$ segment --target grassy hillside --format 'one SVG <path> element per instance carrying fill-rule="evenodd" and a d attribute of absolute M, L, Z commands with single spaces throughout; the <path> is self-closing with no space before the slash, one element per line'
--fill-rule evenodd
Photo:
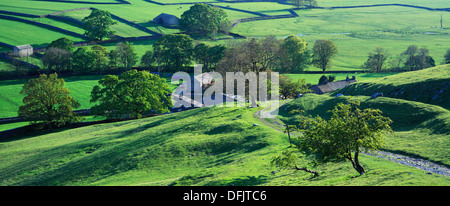
<path fill-rule="evenodd" d="M 386 143 L 384 149 L 386 150 L 417 156 L 443 164 L 450 165 L 450 152 L 448 149 L 450 146 L 450 111 L 438 106 L 417 102 L 385 97 L 381 97 L 373 99 L 367 96 L 356 96 L 351 98 L 361 101 L 361 108 L 373 108 L 380 109 L 384 115 L 392 119 L 393 121 L 392 127 L 395 132 L 386 136 Z M 284 122 L 290 124 L 296 124 L 298 120 L 298 116 L 288 112 L 295 109 L 305 110 L 306 114 L 314 117 L 318 115 L 324 118 L 329 118 L 332 114 L 326 111 L 333 109 L 338 102 L 347 102 L 347 97 L 336 97 L 325 95 L 308 94 L 303 97 L 288 103 L 281 107 L 279 119 Z"/>
<path fill-rule="evenodd" d="M 441 106 L 447 109 L 450 109 L 450 65 L 443 65 L 418 71 L 401 73 L 382 78 L 358 82 L 350 85 L 347 87 L 332 93 L 333 94 L 342 93 L 345 95 L 364 95 L 369 96 L 377 92 L 382 92 L 384 96 L 389 97 L 421 102 Z"/>
<path fill-rule="evenodd" d="M 272 157 L 281 153 L 288 145 L 287 136 L 262 124 L 253 116 L 257 109 L 237 108 L 201 108 L 179 113 L 137 120 L 91 126 L 75 129 L 55 132 L 50 134 L 40 134 L 0 143 L 0 185 L 450 185 L 450 178 L 433 174 L 369 156 L 362 156 L 361 160 L 368 170 L 368 174 L 358 178 L 351 178 L 357 174 L 349 163 L 326 164 L 316 167 L 321 173 L 320 178 L 310 179 L 310 173 L 277 170 L 270 167 L 269 163 Z M 311 165 L 310 159 L 298 159 L 301 165 Z M 253 127 L 253 122 L 260 125 Z"/>

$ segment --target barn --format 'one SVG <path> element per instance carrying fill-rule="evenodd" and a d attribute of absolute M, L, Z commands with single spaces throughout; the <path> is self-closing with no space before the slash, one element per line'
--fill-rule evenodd
<path fill-rule="evenodd" d="M 33 54 L 33 47 L 31 45 L 27 44 L 25 45 L 21 45 L 13 47 L 13 55 L 16 56 L 22 57 L 29 56 Z"/>
<path fill-rule="evenodd" d="M 153 21 L 155 23 L 160 24 L 167 27 L 177 27 L 178 25 L 179 18 L 173 15 L 168 14 L 164 13 L 161 13 L 161 14 L 154 18 Z"/>

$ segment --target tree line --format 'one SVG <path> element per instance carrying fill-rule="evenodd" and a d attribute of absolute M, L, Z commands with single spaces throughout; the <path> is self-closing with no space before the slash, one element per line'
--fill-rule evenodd
<path fill-rule="evenodd" d="M 367 61 L 364 63 L 363 68 L 367 69 L 368 71 L 377 73 L 382 72 L 393 72 L 414 71 L 436 66 L 436 63 L 432 56 L 429 54 L 429 50 L 425 47 L 420 48 L 415 45 L 411 45 L 404 51 L 396 56 L 392 57 L 387 50 L 382 47 L 376 47 L 373 51 L 369 52 Z M 450 49 L 448 49 L 445 55 L 442 64 L 450 64 Z"/>

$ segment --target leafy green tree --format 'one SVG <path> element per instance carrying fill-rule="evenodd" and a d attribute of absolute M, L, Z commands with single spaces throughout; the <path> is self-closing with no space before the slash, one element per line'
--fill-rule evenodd
<path fill-rule="evenodd" d="M 292 80 L 293 79 L 288 76 L 284 75 L 279 75 L 279 87 L 280 93 L 279 91 L 280 96 L 284 99 L 297 97 L 300 94 L 304 94 L 311 91 L 306 84 L 306 83 L 305 79 L 298 79 L 296 82 Z"/>
<path fill-rule="evenodd" d="M 47 49 L 52 48 L 57 48 L 65 50 L 69 52 L 73 52 L 72 51 L 74 47 L 74 41 L 66 37 L 63 37 L 51 42 L 47 47 Z"/>
<path fill-rule="evenodd" d="M 208 55 L 210 56 L 209 61 L 209 67 L 212 68 L 216 68 L 217 63 L 224 57 L 225 52 L 227 48 L 226 46 L 222 45 L 216 45 L 208 49 Z"/>
<path fill-rule="evenodd" d="M 401 54 L 406 57 L 404 64 L 406 70 L 411 70 L 411 71 L 424 69 L 427 68 L 435 66 L 435 62 L 433 58 L 429 55 L 429 50 L 426 48 L 419 48 L 415 45 L 411 45 L 407 48 L 408 49 Z"/>
<path fill-rule="evenodd" d="M 209 64 L 209 58 L 210 60 L 209 52 L 210 46 L 209 46 L 204 43 L 200 43 L 195 46 L 193 51 L 194 51 L 193 59 L 198 63 L 202 64 L 203 66 L 202 68 L 206 70 L 204 71 L 207 71 Z"/>
<path fill-rule="evenodd" d="M 116 50 L 111 50 L 108 54 L 108 66 L 111 67 L 118 67 L 118 54 Z"/>
<path fill-rule="evenodd" d="M 55 126 L 60 126 L 72 122 L 78 121 L 81 119 L 73 113 L 73 108 L 78 108 L 80 105 L 74 98 L 70 96 L 70 91 L 66 88 L 64 79 L 58 79 L 58 75 L 55 73 L 48 76 L 44 74 L 37 78 L 31 79 L 24 85 L 20 93 L 21 94 L 25 95 L 23 101 L 24 105 L 20 106 L 18 112 L 19 116 L 23 117 L 35 124 L 40 121 L 43 121 L 46 126 L 51 130 Z"/>
<path fill-rule="evenodd" d="M 193 59 L 198 63 L 202 64 L 205 71 L 207 71 L 213 67 L 223 58 L 226 47 L 222 45 L 209 46 L 203 43 L 198 43 L 194 48 L 194 52 Z"/>
<path fill-rule="evenodd" d="M 279 48 L 280 42 L 272 36 L 268 36 L 261 39 L 252 38 L 246 41 L 242 41 L 231 47 L 227 49 L 222 58 L 217 65 L 216 71 L 217 71 L 223 75 L 227 72 L 236 72 L 240 71 L 245 73 L 250 71 L 253 72 L 258 73 L 262 71 L 266 71 L 275 67 L 277 62 L 277 58 L 279 54 Z"/>
<path fill-rule="evenodd" d="M 109 118 L 120 118 L 127 117 L 140 118 L 146 113 L 154 112 L 155 113 L 161 113 L 168 112 L 168 108 L 172 106 L 172 102 L 169 96 L 170 91 L 165 79 L 161 78 L 157 75 L 152 74 L 146 71 L 131 70 L 121 74 L 120 76 L 112 75 L 105 75 L 99 82 L 100 86 L 98 85 L 94 87 L 91 93 L 91 103 L 98 102 L 98 104 L 92 107 L 91 110 L 95 115 L 105 116 Z"/>
<path fill-rule="evenodd" d="M 135 65 L 137 63 L 138 59 L 136 52 L 135 52 L 133 44 L 128 42 L 121 42 L 116 45 L 115 51 L 117 55 L 119 66 L 122 66 L 128 69 L 129 69 Z"/>
<path fill-rule="evenodd" d="M 318 117 L 314 119 L 306 119 L 300 123 L 299 128 L 306 128 L 299 131 L 303 133 L 304 138 L 297 146 L 302 150 L 314 153 L 317 160 L 321 162 L 348 160 L 352 163 L 353 168 L 362 175 L 366 172 L 364 168 L 359 161 L 359 155 L 362 150 L 376 150 L 382 147 L 383 143 L 383 134 L 387 131 L 392 131 L 389 125 L 393 122 L 388 117 L 384 117 L 379 109 L 360 109 L 360 103 L 357 101 L 350 101 L 346 104 L 340 102 L 332 111 L 332 117 L 328 121 Z"/>
<path fill-rule="evenodd" d="M 148 50 L 141 58 L 141 66 L 145 67 L 150 68 L 151 66 L 156 60 L 154 56 L 152 51 L 150 50 Z"/>
<path fill-rule="evenodd" d="M 324 73 L 325 73 L 326 69 L 330 68 L 332 66 L 331 61 L 332 58 L 336 55 L 338 51 L 336 46 L 334 42 L 330 40 L 316 40 L 312 50 L 313 50 L 312 62 L 316 67 L 321 68 Z"/>
<path fill-rule="evenodd" d="M 225 31 L 220 31 L 221 28 L 229 28 L 223 25 L 226 25 L 230 23 L 227 19 L 227 14 L 223 10 L 219 8 L 215 8 L 209 5 L 200 3 L 191 6 L 189 10 L 185 11 L 181 16 L 179 22 L 179 26 L 180 30 L 190 35 L 197 36 L 209 36 L 214 35 L 220 32 L 227 32 Z"/>
<path fill-rule="evenodd" d="M 161 37 L 158 41 L 153 44 L 154 54 L 158 63 L 163 63 L 166 67 L 172 71 L 178 71 L 182 69 L 186 65 L 190 64 L 192 60 L 193 56 L 194 44 L 194 40 L 190 36 L 183 34 L 168 34 Z"/>
<path fill-rule="evenodd" d="M 280 63 L 279 64 L 279 71 L 286 73 L 297 73 L 302 71 L 311 64 L 309 51 L 307 49 L 307 44 L 305 40 L 295 35 L 290 35 L 286 38 L 285 38 L 280 46 L 279 59 Z"/>
<path fill-rule="evenodd" d="M 80 47 L 73 53 L 72 60 L 72 66 L 76 72 L 83 73 L 88 73 L 92 71 L 94 64 L 94 60 L 95 60 L 92 52 L 90 51 L 85 47 Z"/>
<path fill-rule="evenodd" d="M 105 38 L 108 37 L 114 33 L 115 32 L 111 31 L 109 27 L 113 25 L 118 23 L 112 19 L 110 14 L 108 11 L 100 10 L 93 10 L 90 15 L 86 17 L 82 20 L 84 29 L 86 30 L 85 35 L 93 39 L 102 41 L 104 37 Z"/>
<path fill-rule="evenodd" d="M 51 47 L 47 49 L 46 50 L 44 54 L 41 58 L 41 60 L 45 68 L 49 71 L 55 71 L 59 73 L 66 71 L 71 71 L 72 69 L 72 53 L 67 51 L 66 50 L 55 47 Z"/>
<path fill-rule="evenodd" d="M 93 70 L 102 73 L 107 69 L 108 65 L 108 52 L 106 48 L 100 45 L 93 45 L 91 48 L 92 55 L 93 61 Z"/>
<path fill-rule="evenodd" d="M 388 55 L 385 49 L 381 47 L 376 47 L 374 51 L 373 52 L 369 52 L 369 55 L 367 60 L 364 65 L 365 68 L 368 69 L 373 72 L 378 73 L 382 71 L 385 65 L 386 60 L 388 59 Z"/>

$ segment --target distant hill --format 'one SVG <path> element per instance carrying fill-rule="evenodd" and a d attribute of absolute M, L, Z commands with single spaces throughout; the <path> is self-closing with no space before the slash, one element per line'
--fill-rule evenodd
<path fill-rule="evenodd" d="M 332 96 L 341 93 L 345 95 L 352 95 L 350 96 L 361 95 L 370 96 L 375 93 L 380 92 L 386 97 L 402 99 L 421 102 L 431 104 L 438 105 L 447 109 L 450 109 L 450 64 L 448 64 L 417 71 L 406 72 L 382 78 L 358 82 L 350 85 L 342 89 L 332 92 Z"/>

